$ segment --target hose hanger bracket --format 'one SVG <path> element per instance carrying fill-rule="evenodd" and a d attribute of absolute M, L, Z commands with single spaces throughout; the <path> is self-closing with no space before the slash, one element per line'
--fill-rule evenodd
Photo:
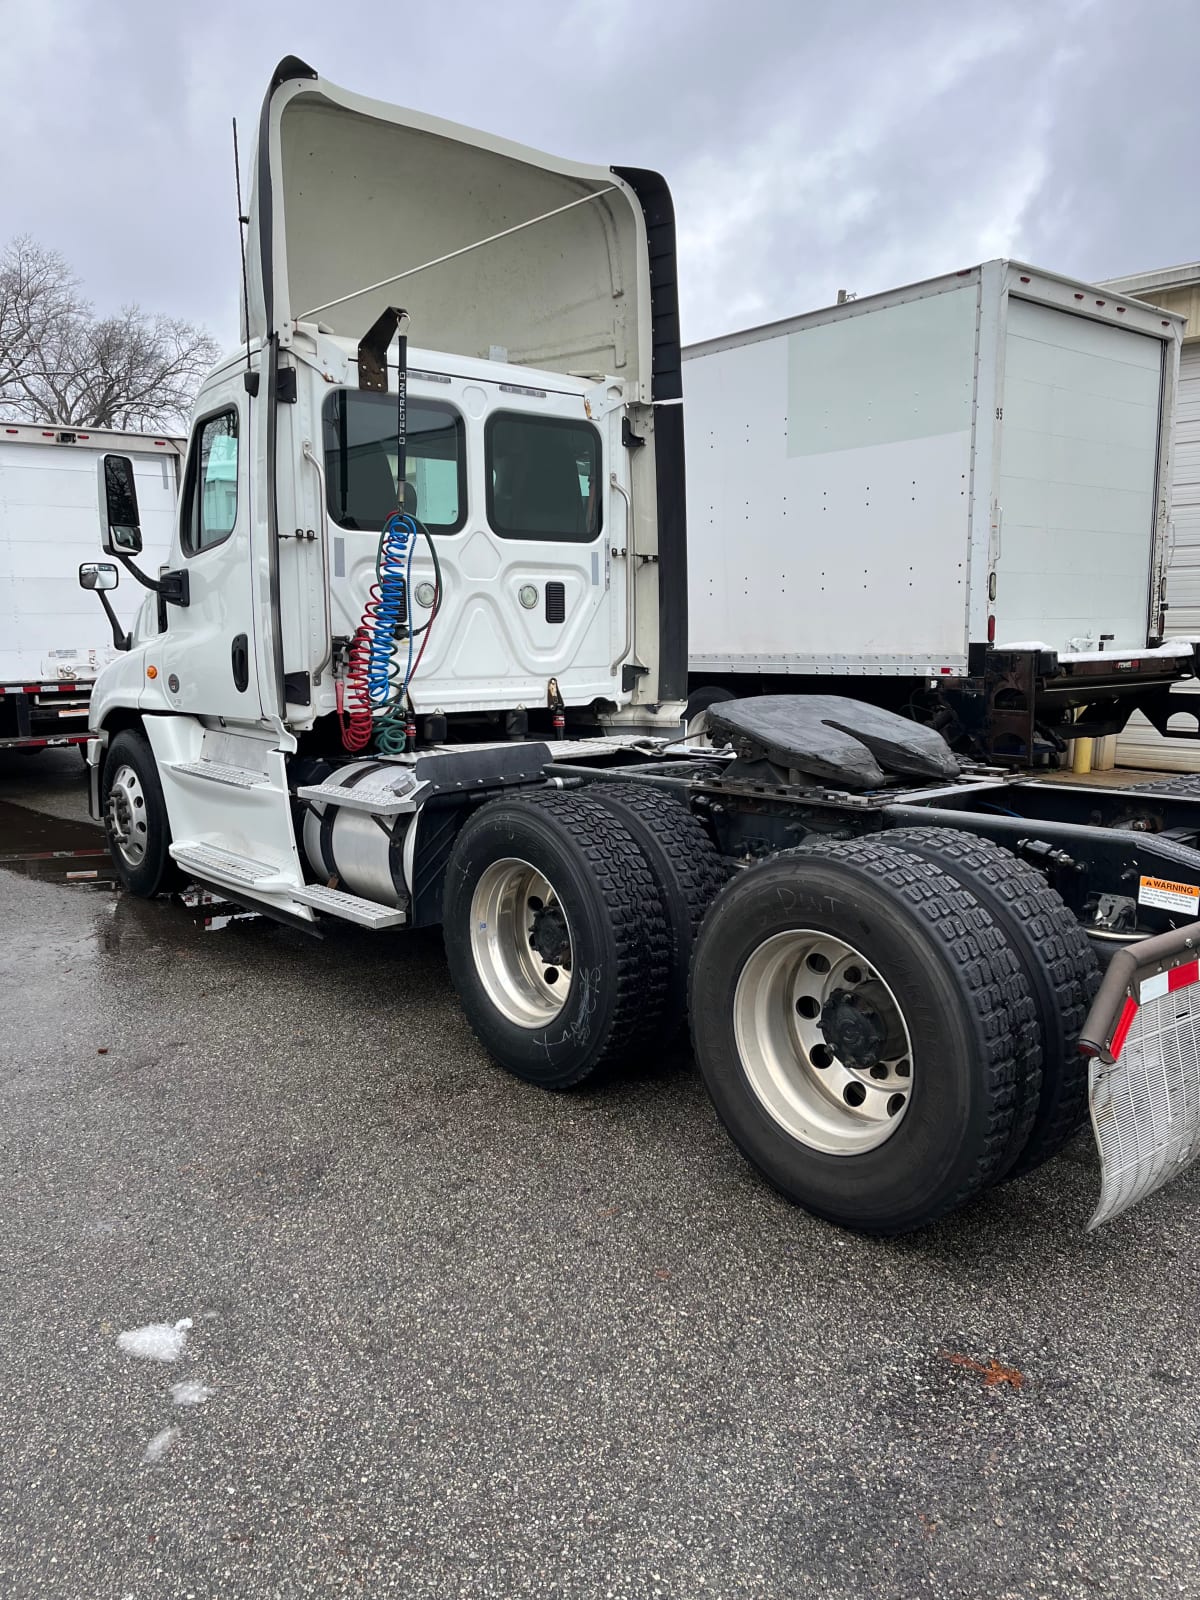
<path fill-rule="evenodd" d="M 358 350 L 359 389 L 386 394 L 388 390 L 387 363 L 387 352 L 396 334 L 401 333 L 401 347 L 398 359 L 399 379 L 403 395 L 406 373 L 406 353 L 408 313 L 402 308 L 390 306 L 385 309 L 360 340 Z"/>

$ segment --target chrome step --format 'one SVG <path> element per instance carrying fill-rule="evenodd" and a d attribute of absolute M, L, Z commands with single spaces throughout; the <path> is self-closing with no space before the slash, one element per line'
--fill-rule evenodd
<path fill-rule="evenodd" d="M 264 774 L 232 765 L 202 759 L 194 762 L 167 763 L 167 770 L 173 773 L 197 777 L 229 786 L 246 789 L 270 786 L 270 781 Z"/>
<path fill-rule="evenodd" d="M 298 798 L 311 802 L 331 804 L 380 816 L 393 816 L 414 811 L 417 807 L 421 794 L 429 785 L 423 781 L 400 793 L 390 788 L 362 783 L 355 785 L 342 785 L 330 782 L 299 787 L 296 792 Z"/>
<path fill-rule="evenodd" d="M 291 891 L 292 898 L 317 910 L 374 930 L 403 925 L 407 920 L 407 914 L 404 910 L 370 901 L 344 891 L 320 885 L 306 885 Z"/>
<path fill-rule="evenodd" d="M 170 854 L 179 865 L 203 879 L 248 888 L 269 888 L 293 892 L 293 886 L 287 882 L 280 870 L 276 867 L 206 843 L 186 841 L 172 844 Z"/>

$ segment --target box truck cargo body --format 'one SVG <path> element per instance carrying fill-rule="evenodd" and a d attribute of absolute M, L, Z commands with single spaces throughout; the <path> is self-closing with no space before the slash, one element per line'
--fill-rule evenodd
<path fill-rule="evenodd" d="M 690 590 L 690 661 L 694 682 L 796 677 L 966 680 L 983 676 L 989 655 L 1038 651 L 1044 678 L 1101 677 L 1107 695 L 1118 669 L 1091 673 L 1091 655 L 1120 656 L 1124 682 L 1144 686 L 1192 669 L 1190 645 L 1161 646 L 1163 568 L 1168 537 L 1167 462 L 1183 320 L 1155 308 L 1012 262 L 997 262 L 692 347 L 683 354 L 689 438 L 687 484 Z"/>
<path fill-rule="evenodd" d="M 97 465 L 106 451 L 126 452 L 135 465 L 147 559 L 152 569 L 166 560 L 171 541 L 179 484 L 180 440 L 137 433 L 7 423 L 0 426 L 0 749 L 86 742 L 88 701 L 96 673 L 116 655 L 109 626 L 94 597 L 78 587 L 77 566 L 101 555 L 97 524 Z M 127 629 L 145 593 L 131 588 L 120 600 L 117 613 Z"/>

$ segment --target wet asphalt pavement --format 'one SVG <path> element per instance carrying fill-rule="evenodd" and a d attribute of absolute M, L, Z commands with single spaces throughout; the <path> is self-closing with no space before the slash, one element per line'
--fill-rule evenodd
<path fill-rule="evenodd" d="M 556 1097 L 522 1086 L 488 1065 L 457 1010 L 436 936 L 344 933 L 320 943 L 255 919 L 209 932 L 178 902 L 138 903 L 116 894 L 96 856 L 45 858 L 47 849 L 95 850 L 77 756 L 67 751 L 0 766 L 0 1596 L 145 1600 L 187 1596 L 624 1597 L 1130 1597 L 1198 1594 L 1200 1172 L 1093 1237 L 1081 1234 L 1097 1175 L 1088 1144 L 922 1236 L 884 1245 L 841 1234 L 790 1208 L 757 1182 L 716 1125 L 688 1059 L 657 1060 L 606 1088 Z M 184 1349 L 172 1365 L 125 1352 L 120 1332 L 190 1318 Z M 204 1404 L 175 1405 L 171 1386 L 185 1380 L 213 1391 Z"/>

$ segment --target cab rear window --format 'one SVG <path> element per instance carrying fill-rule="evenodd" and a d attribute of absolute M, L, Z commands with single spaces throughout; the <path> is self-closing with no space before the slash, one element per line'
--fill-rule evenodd
<path fill-rule="evenodd" d="M 504 538 L 543 541 L 590 542 L 600 534 L 602 524 L 601 447 L 599 434 L 592 425 L 564 419 L 499 412 L 490 418 L 485 431 L 486 475 L 489 523 L 496 534 Z"/>
<path fill-rule="evenodd" d="M 396 397 L 349 389 L 329 394 L 323 411 L 326 487 L 329 516 L 343 529 L 378 532 L 397 507 Z M 409 398 L 407 409 L 405 506 L 433 532 L 448 534 L 460 530 L 466 518 L 466 477 L 464 427 L 460 414 L 449 404 Z"/>

